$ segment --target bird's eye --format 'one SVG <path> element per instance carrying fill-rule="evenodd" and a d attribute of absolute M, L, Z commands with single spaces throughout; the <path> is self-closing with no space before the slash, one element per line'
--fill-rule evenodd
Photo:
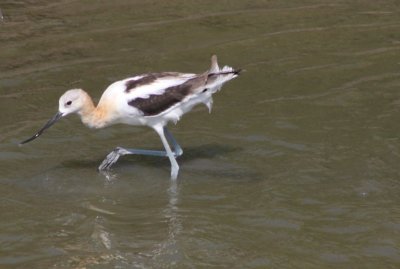
<path fill-rule="evenodd" d="M 68 106 L 72 104 L 72 101 L 69 101 L 65 104 Z"/>

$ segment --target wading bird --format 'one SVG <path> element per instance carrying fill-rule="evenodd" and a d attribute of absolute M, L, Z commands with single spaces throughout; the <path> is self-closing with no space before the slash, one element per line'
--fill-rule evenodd
<path fill-rule="evenodd" d="M 128 78 L 112 83 L 104 92 L 97 106 L 95 106 L 90 96 L 83 89 L 71 89 L 64 93 L 59 100 L 59 111 L 34 135 L 19 144 L 25 144 L 35 139 L 61 118 L 73 113 L 78 114 L 84 124 L 91 128 L 100 128 L 119 123 L 131 125 L 144 125 L 153 128 L 161 138 L 165 151 L 161 151 L 137 149 L 128 149 L 117 147 L 107 155 L 98 168 L 100 171 L 107 170 L 117 161 L 120 156 L 131 154 L 169 157 L 171 165 L 171 179 L 177 179 L 179 168 L 176 158 L 184 153 L 181 148 L 167 128 L 167 123 L 171 121 L 176 123 L 182 115 L 188 112 L 196 105 L 202 103 L 206 105 L 211 113 L 212 101 L 212 95 L 220 89 L 224 83 L 238 76 L 241 70 L 236 70 L 228 66 L 219 69 L 217 58 L 214 54 L 211 58 L 211 68 L 202 74 L 180 73 L 175 72 L 149 73 Z M 173 152 L 169 144 L 172 144 Z"/>

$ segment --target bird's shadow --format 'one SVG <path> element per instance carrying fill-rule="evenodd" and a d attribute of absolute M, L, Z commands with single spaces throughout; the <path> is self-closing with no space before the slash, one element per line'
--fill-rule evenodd
<path fill-rule="evenodd" d="M 211 159 L 220 156 L 243 150 L 240 147 L 217 144 L 207 144 L 193 147 L 185 147 L 183 155 L 177 158 L 179 163 L 183 163 L 198 159 Z M 118 168 L 118 166 L 125 165 L 133 162 L 144 166 L 170 166 L 170 164 L 166 157 L 149 156 L 141 155 L 127 155 L 121 157 L 116 164 L 114 164 L 112 168 Z M 65 167 L 76 168 L 86 168 L 93 167 L 97 168 L 109 152 L 108 152 L 101 158 L 89 160 L 79 160 L 75 159 L 65 161 L 61 164 Z"/>

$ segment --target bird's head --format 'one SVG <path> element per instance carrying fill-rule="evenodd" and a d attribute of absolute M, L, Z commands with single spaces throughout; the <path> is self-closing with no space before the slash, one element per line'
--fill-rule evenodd
<path fill-rule="evenodd" d="M 86 92 L 80 89 L 72 89 L 67 91 L 60 97 L 59 102 L 59 111 L 33 136 L 21 142 L 20 145 L 27 143 L 35 139 L 41 135 L 45 130 L 49 128 L 63 117 L 73 113 L 80 113 L 84 106 L 87 101 L 88 96 Z"/>
<path fill-rule="evenodd" d="M 85 103 L 86 103 L 87 95 L 83 90 L 79 89 L 72 89 L 67 91 L 60 97 L 59 102 L 59 113 L 61 113 L 63 117 L 73 113 L 79 113 L 82 109 L 83 108 Z"/>

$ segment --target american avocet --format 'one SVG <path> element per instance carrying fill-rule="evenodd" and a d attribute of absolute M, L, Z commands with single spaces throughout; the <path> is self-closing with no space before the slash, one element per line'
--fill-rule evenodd
<path fill-rule="evenodd" d="M 176 123 L 182 115 L 191 110 L 195 105 L 202 103 L 206 105 L 211 113 L 212 101 L 212 95 L 219 90 L 224 83 L 236 77 L 241 72 L 228 66 L 219 68 L 215 54 L 211 58 L 211 68 L 203 74 L 196 74 L 171 72 L 142 74 L 112 83 L 104 92 L 96 108 L 91 98 L 83 89 L 71 89 L 64 93 L 59 100 L 59 110 L 35 135 L 19 144 L 24 144 L 35 139 L 61 118 L 73 113 L 77 113 L 84 124 L 91 128 L 102 128 L 114 124 L 120 123 L 132 125 L 145 125 L 154 129 L 161 138 L 165 151 L 117 148 L 110 152 L 98 168 L 100 171 L 109 169 L 121 156 L 131 154 L 147 155 L 168 157 L 171 164 L 171 178 L 176 180 L 179 168 L 176 158 L 184 152 L 166 127 L 167 123 L 171 121 Z M 173 146 L 174 151 L 171 150 L 169 143 Z"/>

